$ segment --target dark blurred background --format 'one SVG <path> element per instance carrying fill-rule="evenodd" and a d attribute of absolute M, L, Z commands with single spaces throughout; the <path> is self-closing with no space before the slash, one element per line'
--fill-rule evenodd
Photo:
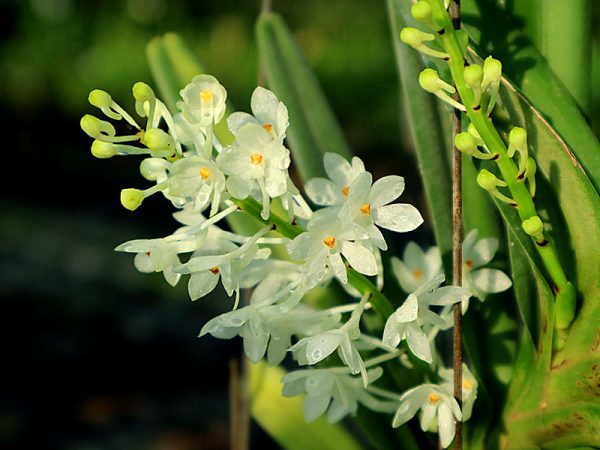
<path fill-rule="evenodd" d="M 107 91 L 123 106 L 133 112 L 132 84 L 139 80 L 153 84 L 145 59 L 144 46 L 153 36 L 174 30 L 182 35 L 207 69 L 228 89 L 231 100 L 240 109 L 249 110 L 249 98 L 257 80 L 257 58 L 254 40 L 254 21 L 260 8 L 259 1 L 110 0 L 106 1 L 44 0 L 0 0 L 0 110 L 5 158 L 2 174 L 6 182 L 0 201 L 0 343 L 2 349 L 0 397 L 0 449 L 60 449 L 71 450 L 126 449 L 177 450 L 228 448 L 227 378 L 229 358 L 239 352 L 238 343 L 196 337 L 203 323 L 232 305 L 220 291 L 196 303 L 189 302 L 184 283 L 173 289 L 159 275 L 138 274 L 129 255 L 113 253 L 112 248 L 128 239 L 166 236 L 173 231 L 172 207 L 157 195 L 147 201 L 141 209 L 132 214 L 119 206 L 119 190 L 124 187 L 145 187 L 136 158 L 94 159 L 89 152 L 91 141 L 78 127 L 81 115 L 96 112 L 87 102 L 88 92 L 96 87 Z M 355 0 L 275 1 L 274 9 L 285 16 L 312 63 L 356 153 L 365 158 L 375 177 L 397 173 L 408 179 L 403 199 L 425 210 L 407 133 L 399 124 L 397 79 L 384 3 Z M 278 448 L 261 430 L 252 427 L 252 448 Z M 424 227 L 417 238 L 428 240 L 428 230 Z"/>

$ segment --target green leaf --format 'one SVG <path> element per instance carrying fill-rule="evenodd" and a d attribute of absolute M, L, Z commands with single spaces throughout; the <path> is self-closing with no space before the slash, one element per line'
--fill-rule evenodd
<path fill-rule="evenodd" d="M 281 380 L 285 374 L 284 370 L 278 367 L 269 367 L 265 362 L 250 365 L 250 380 L 251 410 L 253 418 L 286 450 L 340 450 L 360 450 L 361 446 L 350 433 L 338 424 L 329 424 L 323 416 L 311 423 L 306 423 L 303 414 L 303 398 L 299 396 L 290 398 L 283 397 L 281 393 Z"/>
<path fill-rule="evenodd" d="M 259 52 L 269 86 L 286 105 L 289 111 L 290 123 L 288 138 L 295 163 L 303 180 L 324 175 L 323 156 L 325 152 L 335 152 L 350 160 L 352 155 L 341 130 L 314 74 L 297 43 L 281 17 L 273 13 L 264 13 L 259 17 L 256 27 L 256 32 Z"/>
<path fill-rule="evenodd" d="M 480 1 L 470 0 L 462 0 L 461 7 L 463 15 L 463 21 L 479 54 L 484 57 L 490 54 L 502 61 L 504 72 L 537 112 L 541 112 L 541 118 L 551 124 L 557 139 L 563 141 L 563 152 L 572 151 L 585 170 L 596 190 L 600 192 L 600 143 L 588 125 L 577 104 L 571 95 L 550 69 L 542 56 L 508 16 L 506 12 L 500 8 L 491 0 Z M 567 5 L 573 2 L 561 2 Z"/>

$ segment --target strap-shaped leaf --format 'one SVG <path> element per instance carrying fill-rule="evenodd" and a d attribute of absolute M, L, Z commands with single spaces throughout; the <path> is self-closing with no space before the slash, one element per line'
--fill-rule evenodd
<path fill-rule="evenodd" d="M 259 17 L 256 27 L 257 42 L 268 85 L 286 105 L 289 111 L 290 125 L 288 132 L 288 138 L 294 161 L 304 181 L 312 177 L 324 175 L 323 156 L 324 152 L 335 152 L 348 159 L 353 156 L 316 77 L 291 33 L 281 17 L 273 13 L 264 13 Z"/>

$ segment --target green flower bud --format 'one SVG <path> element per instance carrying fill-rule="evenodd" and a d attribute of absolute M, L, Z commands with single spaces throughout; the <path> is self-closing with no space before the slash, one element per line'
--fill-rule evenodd
<path fill-rule="evenodd" d="M 434 39 L 434 36 L 423 32 L 415 28 L 410 27 L 406 27 L 401 30 L 400 35 L 401 41 L 410 46 L 415 48 L 420 46 L 425 41 L 429 41 Z"/>
<path fill-rule="evenodd" d="M 520 151 L 527 148 L 527 134 L 526 130 L 520 127 L 513 127 L 509 135 L 509 145 Z"/>
<path fill-rule="evenodd" d="M 147 84 L 143 82 L 136 82 L 133 87 L 132 90 L 134 98 L 138 101 L 149 101 L 155 98 L 155 94 L 151 87 Z"/>
<path fill-rule="evenodd" d="M 98 140 L 94 140 L 91 147 L 91 152 L 94 157 L 101 159 L 105 159 L 110 158 L 118 153 L 118 148 L 115 144 Z"/>
<path fill-rule="evenodd" d="M 141 204 L 144 198 L 144 192 L 138 189 L 131 188 L 121 190 L 120 199 L 121 203 L 127 210 L 133 211 L 138 208 Z"/>
<path fill-rule="evenodd" d="M 483 70 L 481 66 L 477 64 L 474 64 L 469 66 L 464 69 L 464 78 L 466 83 L 473 89 L 480 89 L 483 78 Z"/>
<path fill-rule="evenodd" d="M 96 89 L 91 91 L 88 97 L 89 102 L 94 106 L 103 109 L 108 108 L 112 105 L 113 101 L 111 96 L 106 92 L 102 90 Z"/>
<path fill-rule="evenodd" d="M 430 5 L 425 1 L 420 0 L 411 7 L 411 13 L 414 18 L 419 21 L 427 25 L 431 25 L 433 23 L 432 18 L 432 10 Z"/>
<path fill-rule="evenodd" d="M 457 134 L 455 138 L 455 145 L 458 150 L 468 155 L 475 153 L 477 150 L 477 143 L 474 137 L 470 133 L 466 132 L 462 132 Z"/>
<path fill-rule="evenodd" d="M 532 218 L 527 219 L 522 222 L 522 226 L 525 232 L 529 235 L 538 239 L 542 236 L 543 230 L 543 223 L 538 215 L 530 217 Z"/>
<path fill-rule="evenodd" d="M 87 114 L 80 120 L 80 125 L 83 131 L 91 137 L 95 139 L 100 139 L 103 137 L 111 137 L 115 136 L 116 132 L 115 128 L 109 122 L 103 121 L 91 115 Z"/>
<path fill-rule="evenodd" d="M 499 184 L 499 181 L 496 176 L 487 170 L 483 168 L 479 173 L 477 177 L 477 182 L 484 190 L 491 191 L 496 190 L 496 188 Z"/>
<path fill-rule="evenodd" d="M 500 81 L 502 74 L 502 65 L 500 61 L 495 59 L 491 56 L 489 56 L 485 59 L 483 67 L 484 77 L 488 82 L 488 84 L 492 82 L 496 82 Z"/>
<path fill-rule="evenodd" d="M 152 150 L 161 150 L 166 148 L 170 146 L 171 142 L 171 136 L 161 129 L 155 128 L 151 128 L 146 131 L 143 136 L 141 140 L 142 143 Z"/>
<path fill-rule="evenodd" d="M 440 90 L 440 79 L 437 72 L 431 68 L 427 68 L 422 71 L 419 76 L 419 83 L 422 88 L 430 93 L 434 93 Z"/>

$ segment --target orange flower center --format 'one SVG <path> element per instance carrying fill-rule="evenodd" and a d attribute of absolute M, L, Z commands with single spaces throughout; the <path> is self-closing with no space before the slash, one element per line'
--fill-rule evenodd
<path fill-rule="evenodd" d="M 335 246 L 336 242 L 336 241 L 335 237 L 330 236 L 323 239 L 324 244 L 329 248 L 331 249 Z"/>
<path fill-rule="evenodd" d="M 263 125 L 263 129 L 265 129 L 268 133 L 272 133 L 273 129 L 273 126 L 270 124 L 265 124 Z"/>
<path fill-rule="evenodd" d="M 364 216 L 370 215 L 371 211 L 371 209 L 370 204 L 366 203 L 360 207 L 360 211 Z"/>
<path fill-rule="evenodd" d="M 211 272 L 216 275 L 220 273 L 220 269 L 218 267 L 214 267 L 209 269 L 210 271 Z"/>
<path fill-rule="evenodd" d="M 200 172 L 200 177 L 204 180 L 208 179 L 211 175 L 211 171 L 207 168 L 206 167 L 202 167 L 199 172 Z"/>
<path fill-rule="evenodd" d="M 434 393 L 430 393 L 428 396 L 428 401 L 433 405 L 434 405 L 439 402 L 440 398 L 440 397 L 438 394 Z"/>
<path fill-rule="evenodd" d="M 423 271 L 420 269 L 415 269 L 412 273 L 415 278 L 420 279 L 423 277 Z"/>
<path fill-rule="evenodd" d="M 349 191 L 350 187 L 347 185 L 348 186 L 344 186 L 341 191 L 344 197 L 347 197 L 349 195 Z"/>
<path fill-rule="evenodd" d="M 463 388 L 469 390 L 473 388 L 473 383 L 469 380 L 463 380 Z"/>
<path fill-rule="evenodd" d="M 467 259 L 464 263 L 465 266 L 470 269 L 473 268 L 474 263 L 473 262 L 471 259 Z"/>
<path fill-rule="evenodd" d="M 253 153 L 255 154 L 250 155 L 250 160 L 252 164 L 257 165 L 261 164 L 262 163 L 264 159 L 263 155 L 258 153 Z"/>

